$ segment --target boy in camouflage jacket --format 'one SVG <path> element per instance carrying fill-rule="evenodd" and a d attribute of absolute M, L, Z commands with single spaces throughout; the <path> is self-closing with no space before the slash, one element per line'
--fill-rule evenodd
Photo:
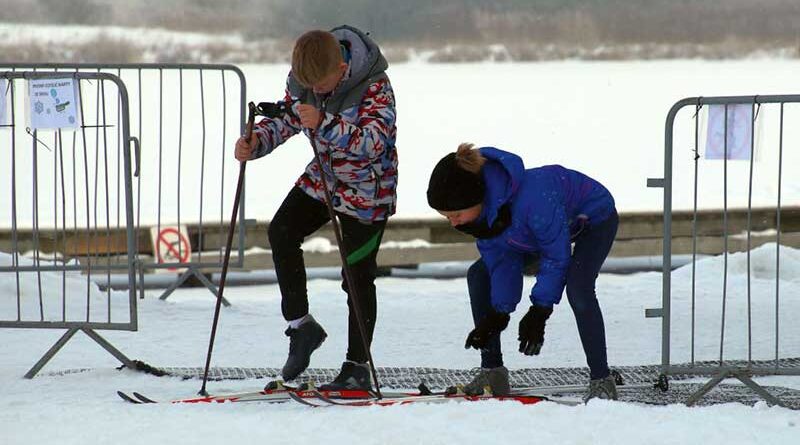
<path fill-rule="evenodd" d="M 308 31 L 297 40 L 292 57 L 292 70 L 288 77 L 284 101 L 290 111 L 281 117 L 264 119 L 256 124 L 251 140 L 240 138 L 236 145 L 236 158 L 241 161 L 259 158 L 268 154 L 288 139 L 301 131 L 314 142 L 322 164 L 322 172 L 313 158 L 288 194 L 269 225 L 269 239 L 282 296 L 282 312 L 289 325 L 285 334 L 290 337 L 289 357 L 281 372 L 285 380 L 293 380 L 308 367 L 311 353 L 321 345 L 327 334 L 309 313 L 305 268 L 301 246 L 303 240 L 329 221 L 321 175 L 325 176 L 342 231 L 342 246 L 350 269 L 366 331 L 367 345 L 371 344 L 376 315 L 376 294 L 374 282 L 377 271 L 376 258 L 387 219 L 396 210 L 397 167 L 394 91 L 385 72 L 388 65 L 376 43 L 359 29 L 344 25 L 329 31 Z M 367 352 L 363 347 L 353 306 L 354 300 L 348 295 L 349 319 L 349 338 L 346 360 L 338 377 L 322 389 L 371 388 Z M 347 282 L 343 279 L 342 288 L 349 294 Z"/>

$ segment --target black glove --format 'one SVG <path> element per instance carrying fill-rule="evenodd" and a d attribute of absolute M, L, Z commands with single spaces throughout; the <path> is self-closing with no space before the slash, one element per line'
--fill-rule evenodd
<path fill-rule="evenodd" d="M 478 324 L 469 334 L 465 343 L 465 349 L 473 348 L 478 349 L 485 349 L 492 337 L 498 334 L 506 328 L 510 318 L 508 313 L 501 313 L 491 310 Z"/>
<path fill-rule="evenodd" d="M 520 341 L 519 352 L 528 355 L 538 355 L 543 344 L 544 338 L 544 331 L 546 321 L 552 313 L 552 307 L 545 307 L 532 305 L 529 310 L 519 323 L 519 331 L 518 340 Z"/>

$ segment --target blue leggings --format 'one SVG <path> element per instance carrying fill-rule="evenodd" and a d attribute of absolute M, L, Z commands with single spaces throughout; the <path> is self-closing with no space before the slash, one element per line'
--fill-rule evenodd
<path fill-rule="evenodd" d="M 576 239 L 566 281 L 566 290 L 568 301 L 574 313 L 580 337 L 590 371 L 590 379 L 604 378 L 609 375 L 607 360 L 605 331 L 602 313 L 595 292 L 595 284 L 600 268 L 608 255 L 616 235 L 619 220 L 616 212 L 598 224 L 586 227 Z M 476 325 L 491 310 L 490 291 L 490 276 L 486 266 L 480 258 L 469 269 L 467 278 L 473 318 Z M 491 368 L 503 365 L 500 334 L 490 341 L 488 347 L 481 351 L 481 368 Z M 538 261 L 538 257 L 530 256 L 529 261 Z"/>

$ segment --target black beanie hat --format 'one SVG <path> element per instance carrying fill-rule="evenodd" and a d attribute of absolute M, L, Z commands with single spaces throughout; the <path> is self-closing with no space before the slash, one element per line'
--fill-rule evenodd
<path fill-rule="evenodd" d="M 427 194 L 428 203 L 430 207 L 442 211 L 453 211 L 467 209 L 483 202 L 485 187 L 483 179 L 480 173 L 472 173 L 458 166 L 455 153 L 450 153 L 441 159 L 434 168 L 430 178 Z"/>

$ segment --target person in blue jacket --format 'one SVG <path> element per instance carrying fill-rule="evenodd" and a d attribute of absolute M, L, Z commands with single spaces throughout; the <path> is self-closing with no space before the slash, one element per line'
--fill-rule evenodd
<path fill-rule="evenodd" d="M 602 184 L 582 173 L 557 165 L 526 169 L 521 158 L 515 154 L 491 147 L 476 148 L 471 144 L 461 144 L 456 152 L 448 154 L 437 163 L 431 175 L 427 195 L 429 205 L 448 219 L 453 227 L 476 238 L 480 257 L 468 270 L 467 282 L 475 327 L 467 336 L 465 348 L 481 349 L 481 371 L 464 389 L 469 394 L 481 394 L 487 385 L 496 396 L 510 392 L 508 371 L 503 365 L 500 337 L 522 297 L 523 273 L 525 266 L 538 260 L 538 274 L 529 298 L 532 304 L 519 323 L 519 351 L 526 355 L 538 355 L 544 343 L 546 322 L 565 290 L 576 320 L 580 337 L 590 371 L 590 382 L 586 400 L 593 398 L 617 399 L 614 379 L 608 367 L 603 317 L 595 292 L 595 284 L 601 266 L 608 255 L 617 232 L 618 216 L 612 195 Z"/>

